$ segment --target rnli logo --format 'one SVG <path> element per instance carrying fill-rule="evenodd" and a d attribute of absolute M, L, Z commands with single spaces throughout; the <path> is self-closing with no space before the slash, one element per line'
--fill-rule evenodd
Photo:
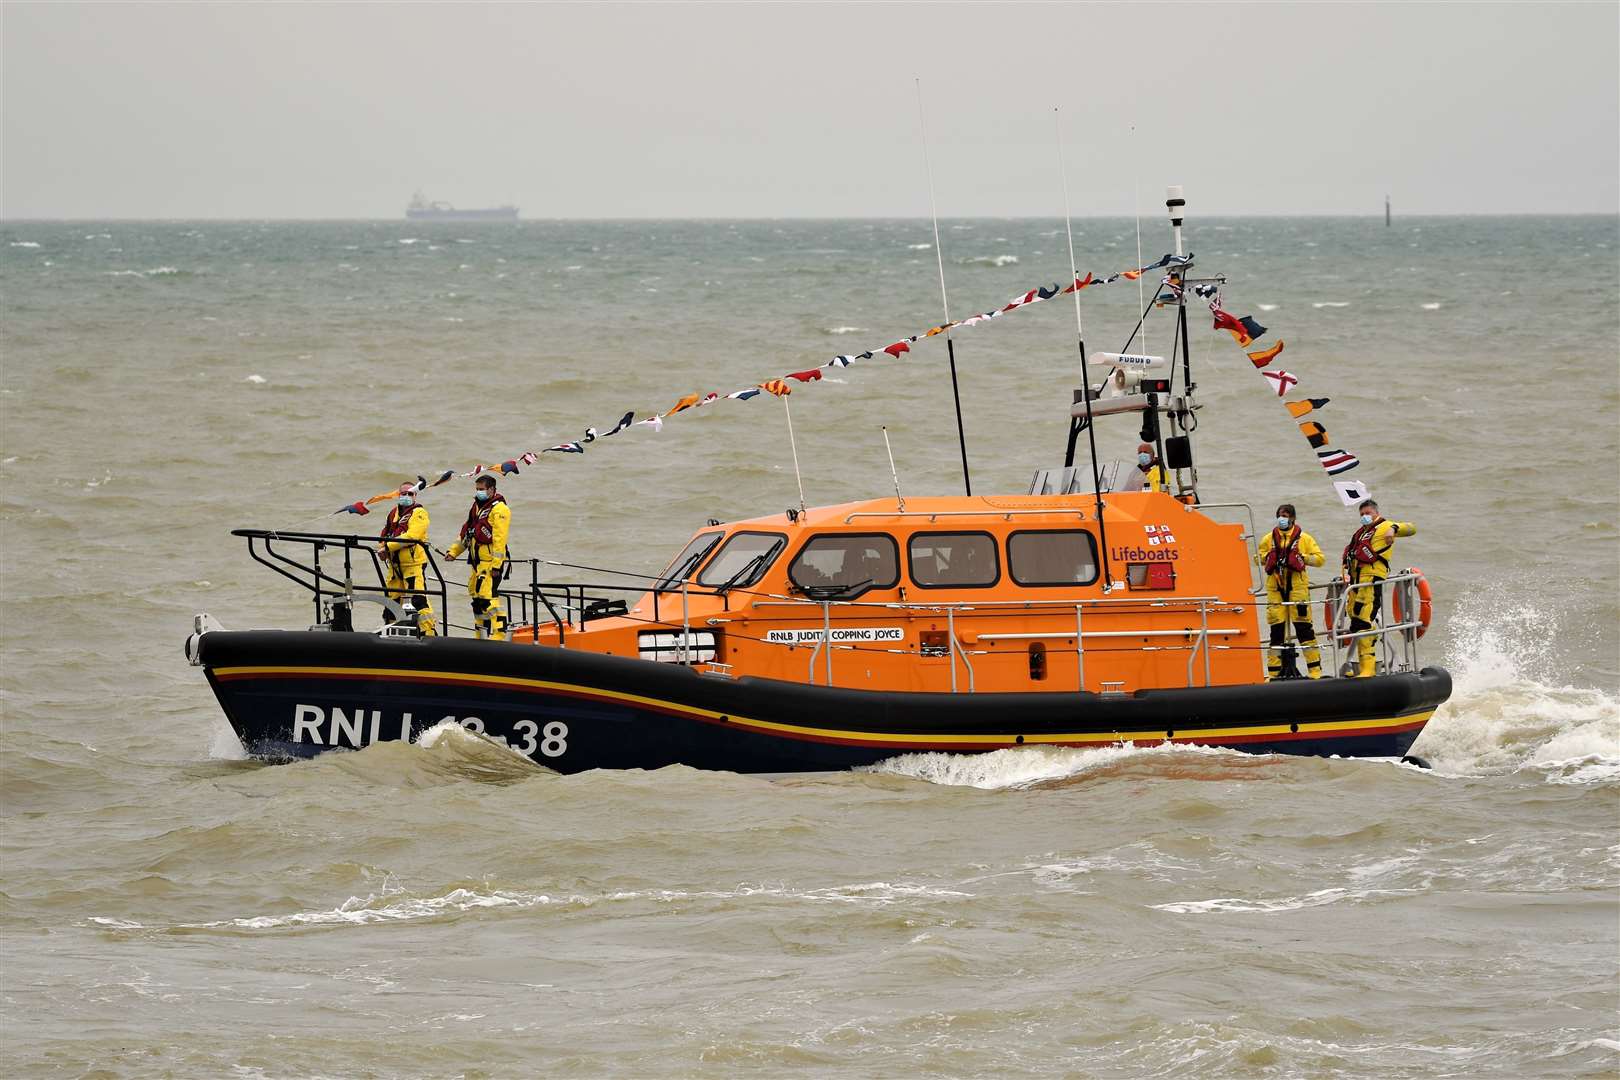
<path fill-rule="evenodd" d="M 1148 524 L 1144 526 L 1147 547 L 1121 546 L 1112 548 L 1110 552 L 1112 559 L 1128 562 L 1166 562 L 1179 560 L 1179 549 L 1175 546 L 1177 541 L 1168 524 Z"/>

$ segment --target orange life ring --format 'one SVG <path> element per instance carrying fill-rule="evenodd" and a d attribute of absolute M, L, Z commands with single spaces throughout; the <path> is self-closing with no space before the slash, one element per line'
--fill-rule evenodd
<path fill-rule="evenodd" d="M 1422 638 L 1430 625 L 1432 617 L 1432 588 L 1419 568 L 1411 567 L 1406 572 L 1414 575 L 1413 585 L 1418 597 L 1417 623 L 1416 638 Z M 1397 589 L 1392 593 L 1393 609 L 1398 624 L 1408 621 L 1407 614 L 1403 611 L 1402 598 L 1404 590 Z"/>
<path fill-rule="evenodd" d="M 1328 585 L 1323 604 L 1324 631 L 1332 637 L 1335 633 L 1335 625 L 1338 607 L 1342 603 L 1346 584 L 1342 578 L 1336 578 Z"/>

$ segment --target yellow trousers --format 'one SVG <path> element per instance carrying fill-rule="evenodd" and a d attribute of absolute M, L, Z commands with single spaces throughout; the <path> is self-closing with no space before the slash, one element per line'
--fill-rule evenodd
<path fill-rule="evenodd" d="M 420 565 L 410 569 L 402 569 L 397 563 L 389 562 L 390 573 L 385 585 L 387 598 L 397 602 L 409 597 L 418 614 L 418 625 L 424 635 L 435 635 L 436 623 L 426 591 L 423 570 Z M 392 621 L 392 616 L 385 614 L 385 620 Z"/>
<path fill-rule="evenodd" d="M 1370 579 L 1365 583 L 1349 586 L 1346 595 L 1350 616 L 1349 628 L 1354 633 L 1373 629 L 1382 611 L 1382 580 Z M 1356 639 L 1356 653 L 1360 675 L 1371 675 L 1376 673 L 1377 635 L 1369 635 Z"/>
<path fill-rule="evenodd" d="M 501 609 L 501 602 L 498 594 L 501 562 L 497 560 L 483 560 L 472 566 L 467 585 L 477 636 L 504 639 L 506 634 L 506 621 Z"/>
<path fill-rule="evenodd" d="M 1287 624 L 1292 623 L 1294 637 L 1306 661 L 1308 676 L 1313 679 L 1321 677 L 1321 661 L 1308 601 L 1308 589 L 1304 581 L 1296 581 L 1288 603 L 1284 603 L 1280 591 L 1272 579 L 1268 579 L 1266 617 L 1270 630 L 1270 647 L 1267 652 L 1267 678 L 1275 678 L 1280 674 L 1282 665 L 1282 648 L 1285 642 Z"/>

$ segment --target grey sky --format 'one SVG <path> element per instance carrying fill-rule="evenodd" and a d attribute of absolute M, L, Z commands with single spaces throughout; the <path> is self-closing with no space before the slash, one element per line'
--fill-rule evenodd
<path fill-rule="evenodd" d="M 922 77 L 941 215 L 1041 216 L 1061 212 L 1051 107 L 1061 105 L 1075 214 L 1129 213 L 1137 180 L 1145 207 L 1158 207 L 1164 183 L 1183 182 L 1203 213 L 1373 213 L 1389 190 L 1400 212 L 1615 212 L 1620 206 L 1620 4 L 800 5 L 5 5 L 3 11 L 3 123 L 0 128 L 0 216 L 17 217 L 397 217 L 414 188 L 464 206 L 516 201 L 527 217 L 924 216 L 927 212 L 913 78 Z"/>

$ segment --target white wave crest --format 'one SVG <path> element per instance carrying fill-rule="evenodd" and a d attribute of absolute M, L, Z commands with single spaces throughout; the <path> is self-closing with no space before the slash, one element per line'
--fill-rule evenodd
<path fill-rule="evenodd" d="M 1557 684 L 1550 678 L 1560 634 L 1558 615 L 1546 605 L 1514 599 L 1505 583 L 1475 590 L 1462 598 L 1447 624 L 1452 636 L 1444 663 L 1453 676 L 1453 696 L 1435 715 L 1412 750 L 1444 773 L 1470 775 L 1532 770 L 1557 783 L 1593 783 L 1620 780 L 1620 699 L 1601 689 Z"/>
<path fill-rule="evenodd" d="M 1167 743 L 1149 747 L 1115 744 L 1093 748 L 1048 747 L 1036 746 L 1003 749 L 980 754 L 956 754 L 933 752 L 899 755 L 857 771 L 914 778 L 941 785 L 993 789 L 1014 788 L 1067 777 L 1143 756 L 1190 755 L 1241 756 L 1241 752 L 1221 748 Z"/>
<path fill-rule="evenodd" d="M 1354 901 L 1380 896 L 1403 894 L 1418 891 L 1409 889 L 1389 890 L 1352 890 L 1336 887 L 1301 895 L 1271 899 L 1218 898 L 1151 905 L 1155 909 L 1177 914 L 1246 913 L 1275 913 L 1327 905 L 1345 901 Z"/>
<path fill-rule="evenodd" d="M 1016 255 L 1004 255 L 969 257 L 956 260 L 959 265 L 972 265 L 998 267 L 1017 264 L 1019 260 Z"/>
<path fill-rule="evenodd" d="M 38 242 L 28 241 L 13 241 L 9 243 L 11 247 L 36 249 L 41 246 Z"/>
<path fill-rule="evenodd" d="M 238 736 L 223 716 L 216 716 L 208 754 L 209 758 L 216 760 L 246 760 L 248 756 Z"/>
<path fill-rule="evenodd" d="M 1437 302 L 1432 302 L 1430 303 L 1423 303 L 1421 306 L 1422 309 L 1428 311 L 1439 311 L 1442 305 Z"/>
<path fill-rule="evenodd" d="M 1331 302 L 1313 302 L 1312 307 L 1318 309 L 1328 308 L 1333 309 L 1350 307 L 1350 302 L 1329 301 Z"/>
<path fill-rule="evenodd" d="M 1279 305 L 1275 304 L 1270 304 L 1260 303 L 1255 305 L 1258 310 L 1267 312 L 1277 310 Z"/>
<path fill-rule="evenodd" d="M 390 880 L 379 893 L 351 898 L 332 908 L 275 915 L 244 916 L 204 922 L 178 924 L 173 930 L 282 930 L 308 927 L 363 926 L 431 919 L 481 909 L 520 911 L 544 907 L 589 907 L 602 903 L 651 902 L 661 904 L 691 902 L 745 900 L 755 898 L 822 904 L 881 907 L 919 901 L 972 899 L 974 893 L 911 881 L 890 882 L 878 881 L 800 889 L 781 883 L 740 884 L 734 888 L 706 890 L 658 889 L 630 890 L 598 895 L 552 894 L 525 890 L 457 887 L 441 895 L 409 896 Z M 94 916 L 88 922 L 109 929 L 127 931 L 162 929 L 123 919 Z"/>
<path fill-rule="evenodd" d="M 404 897 L 397 893 L 369 896 L 363 899 L 355 897 L 332 909 L 277 916 L 256 916 L 185 925 L 187 929 L 233 928 L 258 930 L 331 925 L 365 925 L 416 920 L 480 908 L 531 908 L 543 905 L 589 903 L 584 897 L 553 897 L 545 894 L 501 891 L 481 892 L 465 888 L 457 888 L 442 896 L 426 897 Z M 390 902 L 378 904 L 392 895 Z"/>
<path fill-rule="evenodd" d="M 244 381 L 253 384 L 260 385 L 265 384 L 267 380 L 261 375 L 255 373 L 247 375 Z"/>
<path fill-rule="evenodd" d="M 830 335 L 840 335 L 852 333 L 865 332 L 865 328 L 852 326 L 838 326 L 836 327 L 824 328 L 823 332 Z"/>
<path fill-rule="evenodd" d="M 148 269 L 145 273 L 150 277 L 176 276 L 185 272 L 178 268 L 171 266 L 164 265 Z"/>
<path fill-rule="evenodd" d="M 923 250 L 932 250 L 933 245 L 930 243 L 919 243 L 907 245 L 908 250 L 922 251 Z"/>

